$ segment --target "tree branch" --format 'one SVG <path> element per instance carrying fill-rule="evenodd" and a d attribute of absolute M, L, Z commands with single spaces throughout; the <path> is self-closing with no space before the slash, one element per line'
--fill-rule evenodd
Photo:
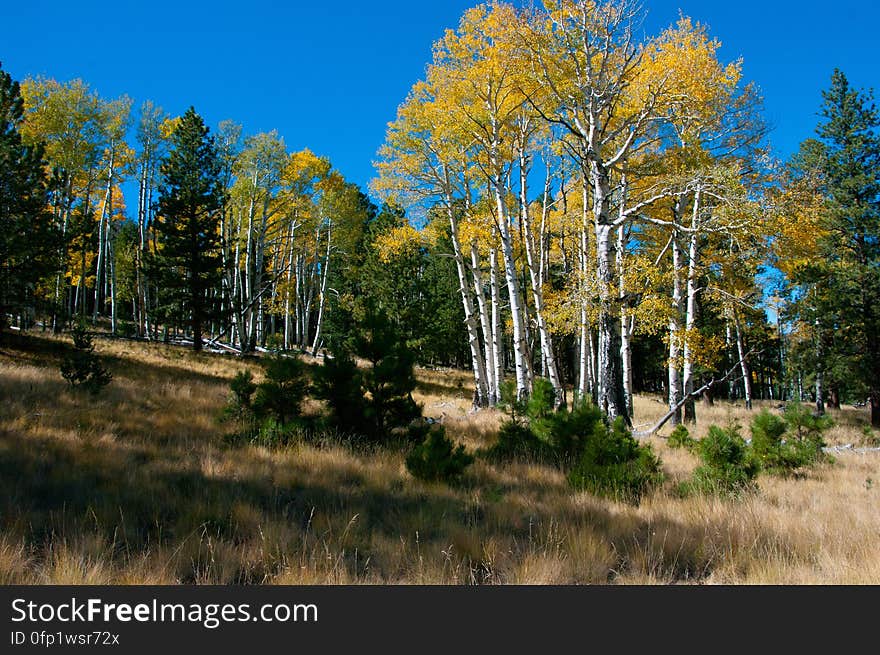
<path fill-rule="evenodd" d="M 698 389 L 688 394 L 671 410 L 666 414 L 656 423 L 646 431 L 637 432 L 633 432 L 633 437 L 637 439 L 645 439 L 655 435 L 666 423 L 692 399 L 699 396 L 712 388 L 717 384 L 721 384 L 729 380 L 733 375 L 751 355 L 761 353 L 752 350 L 741 359 L 720 379 L 714 379 Z"/>

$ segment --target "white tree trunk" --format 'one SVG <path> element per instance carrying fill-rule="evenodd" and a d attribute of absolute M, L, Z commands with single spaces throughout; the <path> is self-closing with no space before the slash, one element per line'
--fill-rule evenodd
<path fill-rule="evenodd" d="M 332 219 L 328 218 L 327 237 L 327 245 L 324 263 L 321 278 L 321 284 L 317 322 L 315 338 L 312 347 L 312 357 L 316 356 L 321 343 L 322 331 L 326 301 L 327 284 L 329 276 L 332 239 Z"/>
<path fill-rule="evenodd" d="M 241 313 L 239 343 L 241 352 L 245 353 L 251 350 L 253 327 L 253 304 L 250 302 L 253 296 L 253 224 L 255 216 L 255 199 L 252 193 L 248 209 L 244 272 L 240 277 L 241 292 L 240 290 Z M 256 171 L 253 180 L 253 185 L 256 186 Z"/>
<path fill-rule="evenodd" d="M 480 324 L 482 329 L 484 346 L 483 350 L 486 370 L 487 399 L 489 406 L 494 406 L 499 399 L 498 395 L 500 382 L 496 377 L 494 333 L 492 329 L 491 318 L 482 280 L 479 250 L 476 242 L 471 243 L 471 267 L 474 283 L 474 287 L 480 319 Z"/>
<path fill-rule="evenodd" d="M 591 177 L 593 184 L 593 201 L 597 257 L 596 266 L 596 276 L 599 287 L 598 354 L 598 405 L 612 421 L 620 416 L 630 423 L 623 396 L 623 374 L 620 356 L 620 323 L 615 306 L 617 288 L 615 284 L 614 256 L 616 243 L 612 236 L 615 226 L 609 214 L 609 207 L 611 199 L 609 173 L 594 160 L 591 165 Z"/>
<path fill-rule="evenodd" d="M 291 283 L 293 275 L 294 263 L 294 238 L 296 226 L 295 221 L 291 221 L 287 246 L 288 250 L 286 260 L 286 271 L 284 311 L 284 349 L 288 351 L 291 347 L 293 334 L 291 316 Z"/>
<path fill-rule="evenodd" d="M 591 346 L 591 337 L 587 309 L 587 292 L 586 287 L 588 279 L 589 263 L 589 187 L 588 180 L 585 175 L 582 179 L 582 215 L 579 244 L 579 258 L 578 256 L 580 286 L 579 337 L 579 370 L 578 393 L 579 397 L 595 396 L 594 373 L 592 364 L 593 350 Z"/>
<path fill-rule="evenodd" d="M 752 397 L 751 374 L 747 358 L 741 324 L 735 307 L 733 313 L 736 333 L 737 351 L 739 356 L 743 381 L 744 395 L 745 403 L 748 410 L 752 410 Z"/>
<path fill-rule="evenodd" d="M 446 193 L 446 204 L 447 212 L 450 223 L 450 232 L 453 249 L 453 257 L 455 261 L 459 282 L 472 361 L 472 366 L 475 382 L 474 407 L 484 407 L 488 405 L 489 398 L 485 363 L 480 348 L 477 320 L 469 290 L 465 261 L 460 243 L 457 219 L 451 193 Z"/>
<path fill-rule="evenodd" d="M 491 330 L 493 349 L 493 359 L 495 367 L 494 379 L 497 385 L 496 394 L 500 401 L 500 388 L 504 379 L 503 340 L 503 332 L 501 322 L 501 298 L 498 268 L 498 254 L 496 248 L 491 248 L 489 252 L 490 264 L 490 282 L 491 312 Z"/>
<path fill-rule="evenodd" d="M 686 331 L 683 356 L 683 379 L 684 395 L 690 399 L 684 406 L 684 421 L 690 423 L 696 422 L 694 399 L 690 397 L 694 389 L 693 370 L 693 357 L 691 341 L 691 337 L 696 324 L 698 281 L 700 222 L 701 200 L 701 190 L 699 186 L 695 193 L 690 236 L 688 271 L 687 278 L 687 299 L 685 327 Z"/>
<path fill-rule="evenodd" d="M 680 320 L 682 313 L 682 286 L 681 282 L 682 254 L 677 235 L 673 235 L 671 243 L 673 264 L 672 265 L 673 283 L 672 306 L 668 327 L 669 335 L 668 384 L 668 403 L 670 411 L 679 407 L 682 397 L 682 389 L 679 365 L 681 354 L 681 329 Z M 681 412 L 680 408 L 675 411 L 671 419 L 673 425 L 681 424 Z"/>
<path fill-rule="evenodd" d="M 98 234 L 99 234 L 93 310 L 93 323 L 96 322 L 104 299 L 101 292 L 106 275 L 106 263 L 108 236 L 108 224 L 112 219 L 112 187 L 114 176 L 114 160 L 115 148 L 111 142 L 110 149 L 111 149 L 108 170 L 107 184 L 104 203 L 100 217 Z"/>
<path fill-rule="evenodd" d="M 631 340 L 635 318 L 627 313 L 626 294 L 626 239 L 624 226 L 620 225 L 617 232 L 617 256 L 619 295 L 621 306 L 620 312 L 621 336 L 620 358 L 621 356 L 624 402 L 629 418 L 634 416 L 633 397 L 633 388 Z M 621 212 L 624 207 L 621 202 Z"/>
<path fill-rule="evenodd" d="M 562 402 L 563 390 L 553 349 L 553 339 L 545 321 L 543 283 L 541 276 L 540 262 L 541 256 L 536 247 L 527 196 L 527 181 L 528 169 L 525 152 L 520 149 L 520 199 L 521 215 L 527 264 L 529 274 L 541 349 L 542 361 L 549 379 L 555 391 L 557 405 Z M 550 177 L 548 172 L 545 184 L 545 199 L 549 192 L 548 190 Z"/>
<path fill-rule="evenodd" d="M 824 354 L 822 344 L 822 336 L 821 325 L 818 317 L 815 321 L 816 343 L 816 359 L 817 363 L 816 368 L 815 384 L 816 402 L 816 411 L 821 416 L 825 415 L 826 410 L 824 400 Z"/>
<path fill-rule="evenodd" d="M 596 229 L 597 259 L 597 275 L 600 287 L 600 314 L 598 324 L 598 406 L 613 420 L 620 416 L 627 416 L 622 396 L 622 367 L 620 359 L 620 350 L 619 319 L 613 310 L 614 280 L 612 225 L 597 224 Z"/>
<path fill-rule="evenodd" d="M 531 392 L 530 367 L 527 361 L 528 357 L 524 326 L 524 311 L 518 279 L 516 272 L 512 235 L 510 229 L 509 216 L 505 209 L 504 196 L 504 190 L 498 178 L 492 180 L 493 191 L 495 196 L 496 215 L 501 241 L 505 277 L 508 293 L 513 331 L 513 349 L 517 391 L 518 398 L 527 398 Z"/>

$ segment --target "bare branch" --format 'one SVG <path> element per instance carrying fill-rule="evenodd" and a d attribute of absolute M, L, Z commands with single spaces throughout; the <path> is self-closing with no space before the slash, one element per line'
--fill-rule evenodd
<path fill-rule="evenodd" d="M 646 439 L 653 436 L 676 414 L 691 400 L 712 389 L 715 385 L 724 383 L 730 379 L 733 375 L 752 354 L 760 354 L 762 352 L 753 350 L 748 353 L 727 372 L 724 377 L 712 380 L 698 389 L 686 395 L 681 401 L 650 428 L 646 431 L 633 432 L 633 437 L 637 439 Z"/>

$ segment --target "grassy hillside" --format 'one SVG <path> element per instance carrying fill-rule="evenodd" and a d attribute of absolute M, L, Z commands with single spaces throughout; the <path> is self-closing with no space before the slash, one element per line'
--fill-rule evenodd
<path fill-rule="evenodd" d="M 231 429 L 218 421 L 233 375 L 247 367 L 259 374 L 259 362 L 159 345 L 97 339 L 98 352 L 106 358 L 115 379 L 96 400 L 67 387 L 57 368 L 68 341 L 37 335 L 6 335 L 0 346 L 0 583 L 96 584 L 101 583 L 525 583 L 880 583 L 880 455 L 847 453 L 795 480 L 761 476 L 759 494 L 737 501 L 705 497 L 679 498 L 673 489 L 697 464 L 687 452 L 669 450 L 662 439 L 653 440 L 669 478 L 664 488 L 634 507 L 572 492 L 561 473 L 544 465 L 524 463 L 494 464 L 478 458 L 458 487 L 418 482 L 405 471 L 403 451 L 352 449 L 333 437 L 273 449 L 236 444 L 225 436 Z M 492 443 L 501 418 L 494 412 L 469 413 L 470 389 L 467 373 L 420 371 L 419 400 L 427 415 L 443 419 L 449 434 L 472 450 Z M 838 424 L 827 437 L 831 443 L 857 443 L 867 414 L 849 409 L 835 415 Z M 749 421 L 745 409 L 720 404 L 699 413 L 698 437 L 711 422 Z M 658 399 L 638 398 L 636 424 L 647 424 L 665 411 Z M 321 411 L 310 401 L 306 411 Z"/>

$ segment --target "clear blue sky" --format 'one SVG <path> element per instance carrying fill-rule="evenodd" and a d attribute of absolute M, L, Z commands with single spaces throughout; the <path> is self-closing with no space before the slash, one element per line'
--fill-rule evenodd
<path fill-rule="evenodd" d="M 371 163 L 397 108 L 430 59 L 432 43 L 449 27 L 455 27 L 463 10 L 477 3 L 460 0 L 366 0 L 207 2 L 157 0 L 153 2 L 19 1 L 2 0 L 3 36 L 0 42 L 0 62 L 16 78 L 42 74 L 62 81 L 81 77 L 107 98 L 127 93 L 138 103 L 148 98 L 177 115 L 193 104 L 212 126 L 227 117 L 243 124 L 246 134 L 277 129 L 292 150 L 307 147 L 326 157 L 350 180 L 364 187 L 374 174 Z M 746 78 L 760 84 L 766 101 L 766 117 L 775 128 L 771 139 L 778 155 L 785 157 L 814 132 L 821 95 L 835 66 L 844 70 L 856 86 L 880 89 L 879 44 L 880 7 L 868 0 L 838 0 L 832 3 L 789 0 L 644 0 L 650 14 L 645 28 L 652 33 L 676 20 L 680 11 L 710 26 L 712 35 L 722 40 L 724 59 L 744 58 Z"/>

